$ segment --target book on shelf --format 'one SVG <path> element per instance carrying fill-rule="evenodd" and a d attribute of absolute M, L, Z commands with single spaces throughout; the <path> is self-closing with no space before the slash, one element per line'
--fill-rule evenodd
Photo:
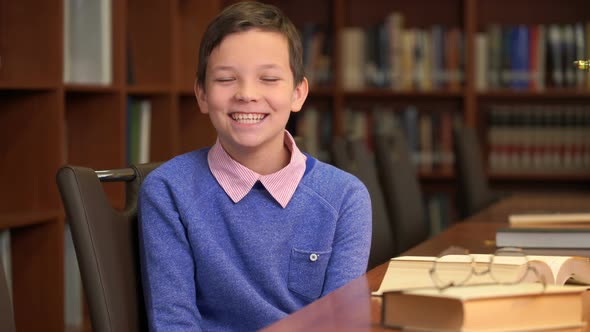
<path fill-rule="evenodd" d="M 529 30 L 527 26 L 523 25 L 518 25 L 511 30 L 510 40 L 511 44 L 510 49 L 512 53 L 511 56 L 511 68 L 510 87 L 514 89 L 519 89 L 528 88 L 529 84 L 529 75 L 530 71 L 529 60 Z"/>
<path fill-rule="evenodd" d="M 151 121 L 152 114 L 151 103 L 149 100 L 138 100 L 130 97 L 128 98 L 127 111 L 127 164 L 146 163 L 150 161 L 150 153 Z"/>
<path fill-rule="evenodd" d="M 562 32 L 564 56 L 563 60 L 564 64 L 564 85 L 568 87 L 574 87 L 576 84 L 576 75 L 574 69 L 573 63 L 576 59 L 576 52 L 575 37 L 574 26 L 571 24 L 566 24 L 561 26 Z"/>
<path fill-rule="evenodd" d="M 345 90 L 356 91 L 369 87 L 382 88 L 389 88 L 395 91 L 427 91 L 444 88 L 453 89 L 459 89 L 464 82 L 465 52 L 465 40 L 464 32 L 457 27 L 434 24 L 429 27 L 409 27 L 404 24 L 405 19 L 402 13 L 393 11 L 380 22 L 364 27 L 344 27 L 339 36 L 341 44 L 341 61 L 342 85 Z"/>
<path fill-rule="evenodd" d="M 587 257 L 569 256 L 554 256 L 528 255 L 528 264 L 536 270 L 537 275 L 529 270 L 522 281 L 531 282 L 537 282 L 542 277 L 546 284 L 561 285 L 568 283 L 590 285 L 590 261 Z M 378 296 L 388 291 L 395 291 L 414 288 L 426 288 L 434 286 L 429 272 L 437 258 L 433 256 L 400 256 L 390 260 L 383 280 L 378 290 L 372 293 Z M 495 263 L 494 273 L 497 275 L 514 273 L 515 268 L 521 267 L 525 262 L 522 257 L 512 256 L 502 256 L 500 261 Z M 482 284 L 491 284 L 495 282 L 490 273 L 479 275 L 473 274 L 467 281 L 467 285 Z M 492 255 L 486 254 L 472 254 L 473 259 L 476 269 L 483 270 L 489 266 Z M 445 264 L 453 268 L 465 267 L 468 263 L 458 257 L 454 260 L 446 260 Z"/>
<path fill-rule="evenodd" d="M 477 72 L 476 83 L 479 88 L 504 88 L 529 89 L 535 91 L 543 90 L 546 86 L 557 87 L 587 87 L 587 79 L 585 73 L 576 73 L 570 64 L 573 59 L 578 58 L 586 52 L 588 22 L 577 22 L 568 24 L 529 24 L 507 25 L 492 24 L 488 25 L 485 31 L 476 34 L 475 40 L 476 68 Z M 480 74 L 485 71 L 484 64 L 487 68 L 487 86 L 481 82 Z M 484 40 L 480 40 L 480 35 L 486 36 Z"/>
<path fill-rule="evenodd" d="M 382 322 L 387 327 L 418 331 L 571 331 L 583 331 L 586 325 L 583 319 L 583 306 L 582 295 L 587 287 L 550 285 L 544 289 L 538 284 L 528 283 L 509 285 L 490 284 L 448 288 L 443 291 L 433 288 L 427 288 L 385 293 L 383 299 Z"/>
<path fill-rule="evenodd" d="M 389 38 L 387 47 L 389 55 L 388 61 L 389 65 L 389 71 L 388 76 L 390 87 L 394 90 L 399 90 L 401 86 L 401 81 L 402 63 L 401 61 L 403 48 L 402 39 L 402 34 L 404 27 L 404 16 L 399 12 L 392 12 L 385 18 L 385 23 L 388 32 L 387 34 Z"/>
<path fill-rule="evenodd" d="M 488 112 L 488 126 L 489 164 L 491 173 L 501 173 L 505 172 L 514 173 L 547 172 L 565 174 L 571 173 L 575 174 L 586 173 L 590 164 L 590 153 L 588 135 L 590 114 L 588 106 L 581 104 L 564 104 L 549 105 L 521 104 L 513 104 L 491 105 Z"/>
<path fill-rule="evenodd" d="M 558 87 L 563 87 L 565 82 L 565 70 L 563 60 L 564 56 L 564 44 L 565 42 L 563 37 L 562 30 L 560 26 L 556 24 L 551 24 L 548 28 L 548 40 L 547 38 L 549 53 L 549 65 L 551 76 L 553 86 Z"/>
<path fill-rule="evenodd" d="M 489 47 L 489 36 L 484 33 L 477 33 L 475 36 L 475 56 L 476 60 L 475 64 L 475 69 L 476 73 L 475 78 L 475 87 L 477 91 L 484 91 L 488 89 L 489 75 L 488 69 L 490 68 L 489 60 L 490 62 L 488 49 Z"/>
<path fill-rule="evenodd" d="M 530 70 L 531 70 L 529 86 L 532 90 L 542 90 L 545 86 L 546 54 L 546 45 L 547 41 L 545 25 L 542 24 L 532 25 L 530 29 L 529 50 L 529 58 Z"/>
<path fill-rule="evenodd" d="M 64 5 L 64 56 L 63 77 L 65 83 L 88 84 L 97 84 L 108 85 L 112 83 L 112 67 L 111 0 L 90 1 L 82 0 L 65 0 Z"/>
<path fill-rule="evenodd" d="M 576 22 L 574 26 L 574 36 L 575 42 L 574 40 L 575 50 L 575 59 L 582 59 L 590 55 L 586 53 L 585 37 L 585 30 L 584 23 L 580 22 Z M 586 75 L 585 71 L 576 70 L 575 74 L 576 88 L 584 88 Z"/>
<path fill-rule="evenodd" d="M 365 33 L 364 33 L 363 29 L 356 27 L 349 27 L 342 30 L 340 34 L 340 39 L 342 50 L 341 70 L 342 74 L 342 85 L 344 89 L 352 91 L 361 90 L 365 85 L 365 55 L 364 51 L 366 43 Z"/>
<path fill-rule="evenodd" d="M 327 34 L 322 26 L 314 23 L 307 22 L 303 26 L 301 32 L 303 52 L 303 62 L 307 79 L 310 86 L 326 84 L 330 81 L 331 77 L 330 69 L 332 60 L 330 55 L 331 49 L 331 42 L 329 34 Z"/>
<path fill-rule="evenodd" d="M 367 140 L 367 146 L 372 147 L 372 138 L 378 135 L 390 135 L 399 132 L 406 138 L 413 162 L 418 169 L 423 172 L 451 172 L 454 159 L 452 144 L 452 126 L 461 121 L 458 112 L 444 108 L 433 110 L 424 109 L 414 105 L 403 106 L 399 108 L 383 105 L 377 105 L 367 111 L 362 108 L 345 108 L 343 119 L 345 131 L 348 136 L 359 137 Z"/>

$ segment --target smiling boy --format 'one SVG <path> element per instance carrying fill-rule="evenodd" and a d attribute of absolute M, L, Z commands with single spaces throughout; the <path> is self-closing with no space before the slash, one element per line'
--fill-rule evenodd
<path fill-rule="evenodd" d="M 285 128 L 291 112 L 300 112 L 308 93 L 308 84 L 303 73 L 301 42 L 293 25 L 276 7 L 255 2 L 241 2 L 227 8 L 210 23 L 201 43 L 195 92 L 201 113 L 208 114 L 219 138 L 211 148 L 200 149 L 174 158 L 151 173 L 143 184 L 139 199 L 139 224 L 142 277 L 149 327 L 156 331 L 250 331 L 262 328 L 332 291 L 364 273 L 367 266 L 371 234 L 371 206 L 367 189 L 357 178 L 301 152 Z"/>

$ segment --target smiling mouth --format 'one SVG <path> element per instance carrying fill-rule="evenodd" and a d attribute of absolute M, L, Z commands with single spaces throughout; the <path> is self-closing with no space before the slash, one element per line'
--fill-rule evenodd
<path fill-rule="evenodd" d="M 230 114 L 230 116 L 233 120 L 241 124 L 255 124 L 260 122 L 267 116 L 266 114 L 254 113 L 234 113 Z"/>

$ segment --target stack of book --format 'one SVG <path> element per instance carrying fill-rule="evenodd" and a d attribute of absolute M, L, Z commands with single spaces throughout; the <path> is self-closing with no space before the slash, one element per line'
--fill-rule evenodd
<path fill-rule="evenodd" d="M 496 234 L 496 246 L 501 247 L 511 246 L 523 248 L 540 249 L 546 248 L 553 249 L 590 249 L 590 212 L 581 212 L 577 213 L 540 213 L 516 214 L 509 217 L 509 227 L 499 229 Z"/>
<path fill-rule="evenodd" d="M 453 331 L 586 331 L 590 304 L 590 294 L 587 290 L 590 283 L 590 262 L 587 258 L 577 257 L 542 256 L 529 256 L 529 264 L 536 269 L 538 273 L 528 273 L 523 281 L 515 284 L 497 284 L 489 274 L 473 275 L 465 285 L 446 288 L 441 290 L 434 287 L 429 271 L 437 257 L 404 256 L 392 259 L 379 289 L 372 294 L 383 297 L 382 322 L 384 326 L 406 330 Z M 491 255 L 473 255 L 475 269 L 485 268 L 491 259 Z M 502 264 L 509 265 L 526 264 L 523 260 L 516 258 L 512 260 L 503 256 Z M 457 269 L 466 264 L 463 260 L 458 259 L 447 264 L 455 264 Z M 546 288 L 537 282 L 542 278 L 546 280 Z M 510 269 L 499 269 L 504 272 Z"/>

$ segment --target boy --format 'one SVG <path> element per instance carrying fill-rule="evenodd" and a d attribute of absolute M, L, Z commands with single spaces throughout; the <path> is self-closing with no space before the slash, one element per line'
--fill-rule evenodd
<path fill-rule="evenodd" d="M 201 112 L 208 114 L 219 136 L 213 147 L 194 151 L 174 158 L 152 172 L 143 184 L 139 199 L 140 235 L 140 252 L 145 300 L 150 330 L 181 331 L 257 330 L 297 310 L 364 273 L 367 266 L 371 234 L 371 212 L 369 195 L 363 184 L 355 177 L 300 152 L 291 136 L 285 129 L 290 112 L 299 112 L 307 96 L 308 84 L 303 74 L 301 42 L 293 25 L 276 7 L 253 2 L 242 2 L 226 8 L 209 26 L 201 43 L 195 92 Z"/>

